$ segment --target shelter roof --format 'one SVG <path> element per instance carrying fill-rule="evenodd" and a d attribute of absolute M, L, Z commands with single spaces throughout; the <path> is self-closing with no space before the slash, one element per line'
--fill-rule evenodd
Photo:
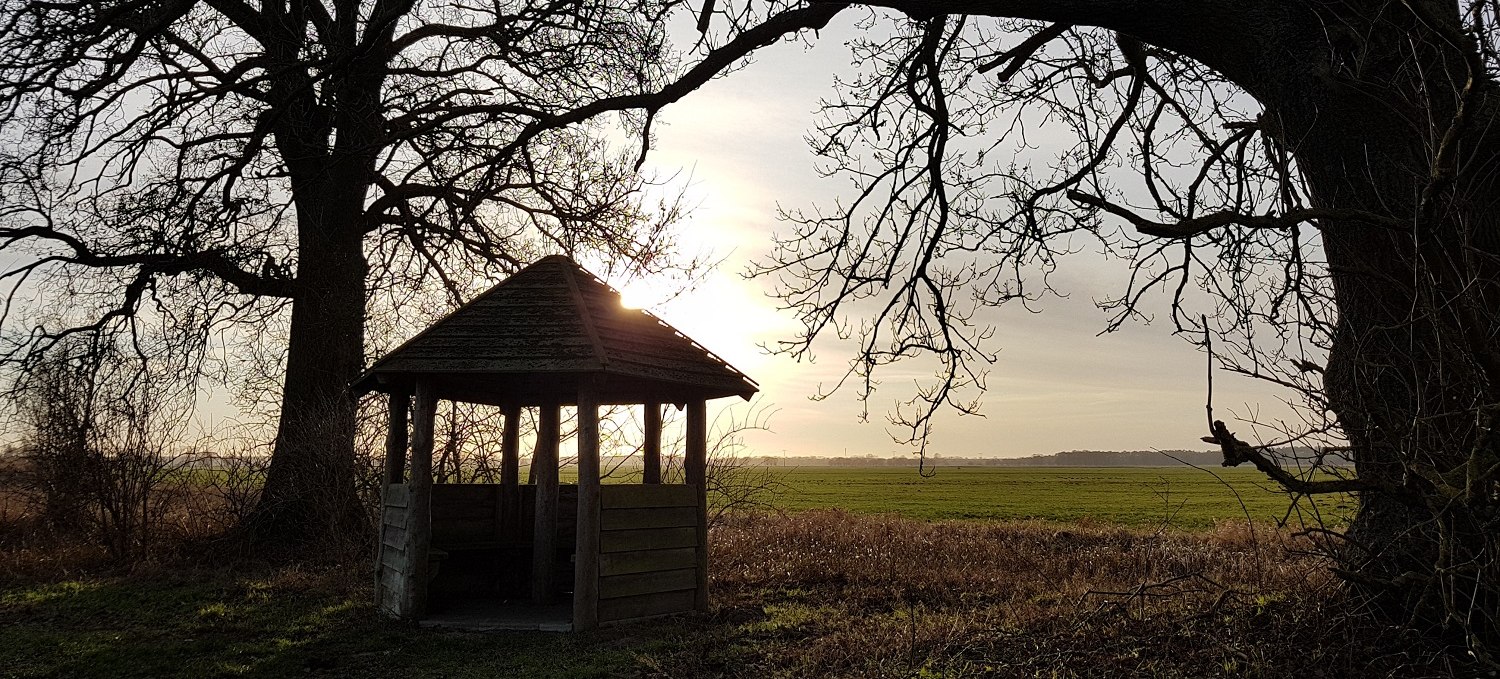
<path fill-rule="evenodd" d="M 504 405 L 572 404 L 583 382 L 593 381 L 603 403 L 681 402 L 737 395 L 747 399 L 759 389 L 753 380 L 649 312 L 623 307 L 619 293 L 567 257 L 555 254 L 524 268 L 435 323 L 377 361 L 353 385 L 354 391 L 410 392 L 419 377 L 434 385 L 438 398 Z"/>

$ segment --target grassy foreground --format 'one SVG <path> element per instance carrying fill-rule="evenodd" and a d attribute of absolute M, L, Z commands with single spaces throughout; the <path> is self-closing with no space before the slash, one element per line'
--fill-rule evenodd
<path fill-rule="evenodd" d="M 1287 516 L 1290 498 L 1272 487 L 1263 474 L 1251 469 L 1137 468 L 1050 468 L 938 467 L 932 476 L 923 477 L 913 468 L 800 467 L 775 470 L 781 484 L 775 506 L 788 510 L 837 508 L 860 513 L 895 513 L 905 517 L 929 521 L 954 519 L 1000 521 L 1035 519 L 1066 522 L 1087 521 L 1144 527 L 1167 526 L 1189 529 L 1206 529 L 1225 521 L 1273 522 Z M 1336 524 L 1353 511 L 1351 497 L 1339 497 L 1299 501 L 1294 512 L 1319 513 Z"/>
<path fill-rule="evenodd" d="M 629 677 L 652 678 L 733 677 L 1306 677 L 1445 676 L 1451 669 L 1420 664 L 1409 640 L 1351 617 L 1319 560 L 1298 554 L 1294 538 L 1228 527 L 1197 533 L 1043 523 L 923 523 L 901 518 L 814 510 L 791 515 L 741 517 L 714 530 L 713 612 L 579 634 L 466 634 L 419 629 L 378 619 L 371 606 L 366 564 L 323 570 L 288 569 L 258 573 L 161 569 L 129 575 L 11 579 L 0 585 L 0 675 L 8 677 Z"/>

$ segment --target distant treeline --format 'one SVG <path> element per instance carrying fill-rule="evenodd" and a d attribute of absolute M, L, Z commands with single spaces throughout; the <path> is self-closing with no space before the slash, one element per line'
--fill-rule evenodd
<path fill-rule="evenodd" d="M 1070 451 L 1016 458 L 929 456 L 926 465 L 950 467 L 959 466 L 994 467 L 1153 467 L 1190 465 L 1204 467 L 1220 467 L 1223 457 L 1220 451 L 1167 450 L 1163 451 L 1090 451 Z M 770 466 L 896 467 L 914 465 L 917 461 L 912 457 L 879 457 L 867 455 L 856 457 L 762 457 L 758 461 Z M 1315 458 L 1315 451 L 1305 448 L 1277 450 L 1277 454 L 1289 459 L 1294 457 L 1310 461 Z M 1348 462 L 1330 455 L 1324 464 L 1345 466 Z"/>

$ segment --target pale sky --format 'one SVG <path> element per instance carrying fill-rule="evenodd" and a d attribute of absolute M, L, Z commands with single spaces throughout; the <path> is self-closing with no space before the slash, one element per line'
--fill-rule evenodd
<path fill-rule="evenodd" d="M 884 415 L 897 395 L 876 394 L 868 423 L 860 423 L 856 392 L 850 388 L 818 403 L 809 398 L 838 379 L 850 354 L 830 342 L 819 346 L 815 363 L 765 355 L 756 346 L 793 335 L 798 326 L 790 314 L 778 313 L 761 288 L 765 283 L 741 279 L 746 263 L 767 253 L 773 232 L 786 228 L 775 219 L 777 205 L 792 208 L 828 203 L 845 182 L 818 178 L 802 137 L 812 125 L 819 97 L 832 94 L 832 72 L 851 61 L 844 43 L 850 31 L 847 17 L 824 30 L 812 50 L 790 42 L 762 50 L 753 65 L 704 87 L 663 112 L 649 165 L 666 174 L 681 169 L 692 176 L 689 199 L 700 206 L 685 223 L 683 238 L 689 249 L 704 249 L 728 258 L 697 290 L 661 305 L 648 284 L 625 289 L 627 300 L 646 307 L 759 381 L 763 398 L 780 411 L 771 419 L 772 432 L 751 434 L 748 441 L 758 455 L 899 455 L 913 451 L 891 441 Z M 1203 448 L 1206 358 L 1183 340 L 1170 335 L 1170 324 L 1134 325 L 1107 336 L 1096 336 L 1108 319 L 1090 300 L 1119 294 L 1125 266 L 1085 255 L 1068 259 L 1052 281 L 1070 298 L 1045 300 L 1038 315 L 1016 308 L 997 314 L 999 361 L 991 367 L 981 417 L 943 416 L 928 450 L 942 455 L 1011 457 L 1078 449 L 1118 450 Z M 1274 392 L 1251 381 L 1220 373 L 1215 379 L 1215 411 L 1222 420 L 1255 411 L 1263 416 L 1283 412 Z M 895 366 L 883 375 L 885 384 L 911 384 L 902 373 L 922 373 L 921 366 Z"/>
<path fill-rule="evenodd" d="M 760 404 L 775 411 L 768 431 L 748 434 L 748 449 L 756 455 L 893 456 L 913 453 L 914 448 L 893 443 L 885 415 L 916 379 L 929 377 L 931 370 L 918 364 L 890 366 L 876 376 L 887 388 L 871 399 L 869 422 L 861 422 L 856 389 L 846 388 L 819 402 L 810 398 L 839 380 L 851 353 L 831 340 L 817 344 L 813 363 L 767 355 L 757 347 L 794 336 L 799 326 L 789 313 L 778 312 L 765 293 L 770 283 L 741 278 L 748 263 L 768 253 L 773 234 L 787 227 L 776 220 L 776 209 L 828 205 L 848 181 L 819 178 L 803 138 L 812 125 L 819 98 L 831 96 L 833 73 L 850 70 L 851 17 L 836 18 L 811 48 L 788 42 L 759 51 L 754 64 L 705 86 L 660 113 L 648 171 L 685 178 L 689 202 L 698 206 L 682 226 L 684 249 L 725 258 L 695 289 L 664 303 L 651 283 L 622 287 L 628 301 L 647 308 L 755 379 L 761 386 Z M 1051 281 L 1068 299 L 1048 298 L 1037 315 L 1016 307 L 993 315 L 999 361 L 990 367 L 980 417 L 944 413 L 929 441 L 929 452 L 951 457 L 1014 457 L 1078 449 L 1121 450 L 1204 448 L 1205 357 L 1161 323 L 1098 336 L 1109 318 L 1091 300 L 1119 294 L 1126 267 L 1086 253 L 1066 260 Z M 1216 413 L 1223 420 L 1253 412 L 1274 418 L 1285 411 L 1274 392 L 1252 381 L 1219 373 L 1215 380 Z M 200 412 L 208 430 L 236 418 L 224 392 L 205 393 Z M 715 403 L 746 410 L 736 398 Z M 1254 438 L 1247 425 L 1235 427 L 1244 436 Z"/>

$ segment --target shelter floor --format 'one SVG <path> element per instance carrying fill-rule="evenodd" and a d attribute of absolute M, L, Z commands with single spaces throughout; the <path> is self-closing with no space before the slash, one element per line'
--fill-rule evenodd
<path fill-rule="evenodd" d="M 496 631 L 542 631 L 567 632 L 572 630 L 572 603 L 538 605 L 527 602 L 505 601 L 494 598 L 476 597 L 468 600 L 450 602 L 419 621 L 420 626 L 473 632 Z"/>

